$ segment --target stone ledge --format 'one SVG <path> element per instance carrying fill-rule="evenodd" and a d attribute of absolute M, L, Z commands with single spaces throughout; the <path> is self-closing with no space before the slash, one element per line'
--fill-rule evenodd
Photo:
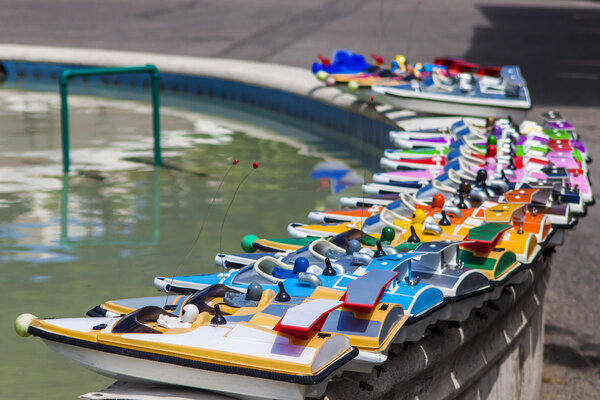
<path fill-rule="evenodd" d="M 360 391 L 361 399 L 401 399 L 408 398 L 431 399 L 470 398 L 503 399 L 537 399 L 541 382 L 542 349 L 543 343 L 543 317 L 542 302 L 550 274 L 550 259 L 541 259 L 531 269 L 524 271 L 528 277 L 520 284 L 506 287 L 499 299 L 488 302 L 480 309 L 474 310 L 468 319 L 460 323 L 459 327 L 452 323 L 440 322 L 430 329 L 430 334 L 420 341 L 391 348 L 393 356 L 384 364 L 388 372 L 366 374 L 348 373 L 340 380 L 329 385 L 326 398 L 331 400 L 349 398 L 358 392 L 360 383 L 364 382 L 373 387 L 373 391 Z"/>
<path fill-rule="evenodd" d="M 332 87 L 326 87 L 319 83 L 309 69 L 259 62 L 227 59 L 166 55 L 151 53 L 61 47 L 0 44 L 0 60 L 23 61 L 41 63 L 71 64 L 87 66 L 135 66 L 143 64 L 152 64 L 158 67 L 161 72 L 214 78 L 282 91 L 309 98 L 365 116 L 393 126 L 394 122 L 375 110 L 375 107 L 361 101 L 354 96 Z"/>

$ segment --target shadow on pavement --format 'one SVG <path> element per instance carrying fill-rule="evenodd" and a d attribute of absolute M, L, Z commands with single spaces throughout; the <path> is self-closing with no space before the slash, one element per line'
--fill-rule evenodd
<path fill-rule="evenodd" d="M 474 34 L 470 49 L 463 57 L 469 61 L 485 63 L 487 65 L 520 65 L 527 82 L 535 104 L 546 106 L 568 105 L 572 106 L 595 107 L 600 106 L 600 9 L 574 7 L 567 8 L 487 5 L 479 5 L 479 9 L 489 22 L 489 26 L 474 27 Z"/>
<path fill-rule="evenodd" d="M 545 328 L 546 336 L 544 350 L 544 357 L 545 363 L 560 365 L 570 368 L 579 369 L 588 369 L 597 370 L 600 366 L 600 344 L 588 340 L 572 330 L 547 323 Z M 563 341 L 565 344 L 558 344 Z"/>

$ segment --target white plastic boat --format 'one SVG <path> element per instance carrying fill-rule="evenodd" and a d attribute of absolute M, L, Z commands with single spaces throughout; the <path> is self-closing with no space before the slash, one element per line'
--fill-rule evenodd
<path fill-rule="evenodd" d="M 378 102 L 385 103 L 400 108 L 429 113 L 490 117 L 505 117 L 510 114 L 513 118 L 523 118 L 532 105 L 528 89 L 518 66 L 503 66 L 499 77 L 480 76 L 464 73 L 459 74 L 456 78 L 445 77 L 435 71 L 430 77 L 423 81 L 414 80 L 406 83 L 396 83 L 373 85 L 372 89 Z"/>

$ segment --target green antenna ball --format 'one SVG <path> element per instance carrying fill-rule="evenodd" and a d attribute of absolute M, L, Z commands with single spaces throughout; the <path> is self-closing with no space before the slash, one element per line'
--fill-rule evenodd
<path fill-rule="evenodd" d="M 329 75 L 326 71 L 322 70 L 321 70 L 317 72 L 316 77 L 319 81 L 325 81 L 326 79 Z"/>
<path fill-rule="evenodd" d="M 497 140 L 496 136 L 490 134 L 487 139 L 487 141 L 486 145 L 497 145 Z"/>
<path fill-rule="evenodd" d="M 29 332 L 28 333 L 28 328 L 33 320 L 38 318 L 34 315 L 26 313 L 18 316 L 16 320 L 14 325 L 16 333 L 20 336 L 25 337 L 31 336 Z"/>
<path fill-rule="evenodd" d="M 359 88 L 359 83 L 355 81 L 351 81 L 349 82 L 348 83 L 348 88 L 351 93 L 352 93 L 356 92 Z"/>
<path fill-rule="evenodd" d="M 242 249 L 247 253 L 252 253 L 256 251 L 254 247 L 254 242 L 260 238 L 256 235 L 250 234 L 243 237 L 241 244 Z"/>

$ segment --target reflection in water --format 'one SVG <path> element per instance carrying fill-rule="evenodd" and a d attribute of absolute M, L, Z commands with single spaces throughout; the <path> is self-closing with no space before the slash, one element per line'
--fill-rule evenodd
<path fill-rule="evenodd" d="M 206 222 L 198 245 L 178 273 L 185 274 L 217 271 L 213 258 L 219 249 L 219 230 L 224 223 L 222 249 L 226 252 L 240 252 L 240 240 L 245 234 L 254 233 L 264 237 L 281 236 L 290 220 L 305 221 L 307 212 L 336 201 L 328 190 L 315 191 L 315 182 L 308 178 L 312 171 L 331 182 L 332 191 L 347 194 L 349 183 L 356 181 L 356 162 L 350 159 L 343 164 L 296 139 L 289 140 L 286 135 L 293 129 L 252 116 L 253 125 L 166 107 L 162 109 L 163 137 L 163 157 L 168 168 L 156 169 L 147 162 L 152 156 L 152 139 L 148 105 L 134 102 L 111 101 L 73 96 L 71 102 L 71 145 L 72 171 L 68 177 L 62 174 L 58 95 L 0 89 L 0 290 L 9 307 L 0 308 L 0 347 L 2 351 L 0 399 L 40 398 L 49 399 L 74 399 L 77 395 L 108 385 L 111 381 L 89 372 L 53 353 L 39 340 L 18 338 L 11 327 L 16 315 L 27 312 L 46 317 L 81 316 L 90 308 L 108 299 L 156 295 L 151 283 L 155 275 L 171 275 L 192 245 L 204 218 Z M 208 217 L 206 212 L 220 181 L 234 158 L 241 159 L 240 166 L 231 170 Z M 247 173 L 253 160 L 261 165 L 240 188 L 226 218 L 225 213 L 239 183 Z M 327 165 L 346 171 L 334 176 L 326 176 Z"/>
<path fill-rule="evenodd" d="M 82 222 L 69 220 L 68 214 L 69 206 L 69 175 L 64 173 L 61 203 L 61 237 L 60 242 L 63 247 L 70 250 L 75 246 L 106 245 L 110 245 L 133 246 L 137 245 L 152 246 L 157 244 L 159 239 L 160 199 L 160 177 L 161 169 L 155 166 L 153 174 L 152 197 L 152 227 L 150 235 L 144 235 L 138 238 L 134 237 L 130 229 L 125 228 L 121 231 L 128 234 L 123 238 L 111 238 L 111 214 L 104 214 L 102 227 L 103 231 L 102 237 L 84 240 L 83 239 L 73 240 L 69 237 L 69 223 L 77 224 Z M 138 219 L 143 217 L 143 215 L 138 215 L 136 211 L 132 210 L 131 214 Z"/>
<path fill-rule="evenodd" d="M 316 164 L 311 171 L 311 179 L 319 179 L 321 184 L 317 189 L 317 192 L 328 186 L 331 188 L 331 193 L 337 194 L 347 187 L 358 185 L 363 183 L 364 179 L 354 170 L 344 163 L 339 161 L 324 161 Z"/>

